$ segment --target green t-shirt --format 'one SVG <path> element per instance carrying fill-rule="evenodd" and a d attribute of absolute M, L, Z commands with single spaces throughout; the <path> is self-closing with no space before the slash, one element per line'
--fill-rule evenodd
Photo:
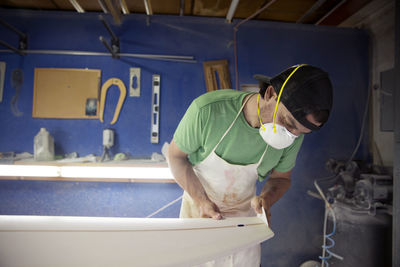
<path fill-rule="evenodd" d="M 189 161 L 194 165 L 204 160 L 210 153 L 233 121 L 241 107 L 244 98 L 248 93 L 227 89 L 210 92 L 202 95 L 193 101 L 179 124 L 174 135 L 174 140 L 177 145 L 184 153 L 188 154 Z M 216 154 L 231 164 L 244 165 L 257 163 L 262 155 L 266 148 L 266 144 L 259 133 L 259 129 L 251 127 L 245 119 L 242 111 L 235 123 L 216 149 Z M 261 163 L 258 168 L 258 173 L 260 181 L 264 180 L 272 169 L 281 172 L 286 172 L 290 170 L 294 167 L 297 155 L 303 140 L 304 136 L 300 135 L 290 147 L 279 150 L 269 147 Z"/>

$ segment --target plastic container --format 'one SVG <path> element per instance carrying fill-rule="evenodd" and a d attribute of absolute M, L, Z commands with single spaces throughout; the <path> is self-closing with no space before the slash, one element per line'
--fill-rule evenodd
<path fill-rule="evenodd" d="M 37 161 L 49 161 L 54 160 L 54 140 L 53 138 L 45 128 L 41 128 L 39 132 L 34 138 L 34 159 Z"/>

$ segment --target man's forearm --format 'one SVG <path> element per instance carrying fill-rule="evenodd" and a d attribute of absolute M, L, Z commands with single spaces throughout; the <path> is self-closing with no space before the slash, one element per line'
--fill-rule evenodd
<path fill-rule="evenodd" d="M 168 160 L 171 171 L 176 181 L 191 197 L 199 208 L 200 213 L 199 216 L 202 217 L 207 217 L 217 219 L 222 219 L 222 216 L 216 204 L 210 200 L 204 188 L 199 179 L 196 175 L 193 169 L 192 165 L 189 161 L 186 154 L 180 150 L 172 139 L 168 152 Z"/>
<path fill-rule="evenodd" d="M 174 177 L 177 183 L 192 197 L 195 202 L 201 202 L 209 199 L 204 189 L 197 176 L 196 176 L 190 163 L 187 159 L 171 157 L 169 159 L 169 165 Z"/>
<path fill-rule="evenodd" d="M 270 177 L 266 182 L 264 186 L 260 195 L 260 197 L 264 199 L 267 203 L 269 207 L 271 206 L 281 198 L 286 192 L 289 188 L 291 183 L 290 179 L 284 178 L 272 178 Z"/>
<path fill-rule="evenodd" d="M 168 158 L 169 166 L 174 177 L 176 181 L 192 198 L 197 204 L 199 204 L 207 200 L 209 200 L 204 188 L 195 173 L 194 173 L 192 164 L 189 161 L 187 155 L 179 149 L 174 140 L 172 140 L 168 150 Z"/>

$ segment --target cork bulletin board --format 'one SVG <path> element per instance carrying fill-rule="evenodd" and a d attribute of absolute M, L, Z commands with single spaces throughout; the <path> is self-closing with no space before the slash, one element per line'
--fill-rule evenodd
<path fill-rule="evenodd" d="M 75 69 L 53 68 L 35 68 L 34 79 L 33 109 L 32 118 L 49 118 L 72 119 L 98 119 L 101 74 L 101 70 L 91 69 Z"/>

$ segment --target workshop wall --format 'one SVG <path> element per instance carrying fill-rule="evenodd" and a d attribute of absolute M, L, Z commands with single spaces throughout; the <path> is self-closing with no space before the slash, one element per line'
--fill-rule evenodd
<path fill-rule="evenodd" d="M 136 157 L 150 157 L 153 152 L 160 153 L 163 143 L 171 140 L 174 131 L 186 109 L 194 98 L 206 92 L 202 61 L 228 59 L 230 66 L 231 83 L 235 84 L 233 41 L 233 25 L 226 23 L 224 19 L 165 16 L 147 16 L 134 14 L 125 17 L 121 26 L 111 25 L 120 40 L 122 53 L 179 55 L 194 56 L 198 63 L 170 62 L 136 58 L 113 59 L 109 57 L 48 55 L 33 55 L 21 56 L 9 53 L 0 53 L 0 61 L 7 62 L 3 100 L 0 104 L 0 151 L 33 152 L 33 138 L 41 127 L 45 127 L 55 139 L 57 154 L 77 152 L 82 156 L 93 153 L 100 156 L 102 149 L 102 129 L 113 128 L 116 134 L 116 145 L 112 152 L 124 152 Z M 323 203 L 307 195 L 307 190 L 312 189 L 314 179 L 330 175 L 324 169 L 325 162 L 330 158 L 345 160 L 349 158 L 358 140 L 368 87 L 368 36 L 364 31 L 320 26 L 289 24 L 260 21 L 250 21 L 240 27 L 237 34 L 238 42 L 239 84 L 255 84 L 252 74 L 274 75 L 291 65 L 305 63 L 318 66 L 329 72 L 334 88 L 334 105 L 330 120 L 321 131 L 306 136 L 292 176 L 292 188 L 272 209 L 272 228 L 276 234 L 274 238 L 263 245 L 263 257 L 262 266 L 299 266 L 303 261 L 319 258 L 322 243 Z M 22 214 L 143 217 L 182 194 L 177 184 L 151 184 L 29 181 L 0 181 L 0 214 Z M 130 67 L 141 67 L 141 96 L 137 98 L 126 97 L 119 119 L 115 125 L 110 126 L 119 92 L 116 87 L 110 89 L 107 98 L 104 124 L 98 120 L 32 119 L 32 106 L 34 68 L 79 68 L 102 69 L 102 83 L 112 77 L 120 78 L 128 87 Z M 65 12 L 43 12 L 0 10 L 0 17 L 23 32 L 28 33 L 28 49 L 69 50 L 107 52 L 99 39 L 100 34 L 110 40 L 109 35 L 96 14 L 81 14 Z M 160 133 L 160 144 L 150 144 L 151 104 L 151 80 L 153 74 L 161 74 Z M 23 116 L 15 117 L 9 108 L 15 91 L 11 83 L 11 72 L 17 68 L 23 69 L 24 81 L 17 104 Z M 18 37 L 6 28 L 0 27 L 0 39 L 17 47 Z M 365 134 L 355 159 L 369 160 L 367 132 Z M 180 205 L 176 204 L 159 215 L 161 217 L 177 217 Z M 105 17 L 111 24 L 111 17 Z"/>

